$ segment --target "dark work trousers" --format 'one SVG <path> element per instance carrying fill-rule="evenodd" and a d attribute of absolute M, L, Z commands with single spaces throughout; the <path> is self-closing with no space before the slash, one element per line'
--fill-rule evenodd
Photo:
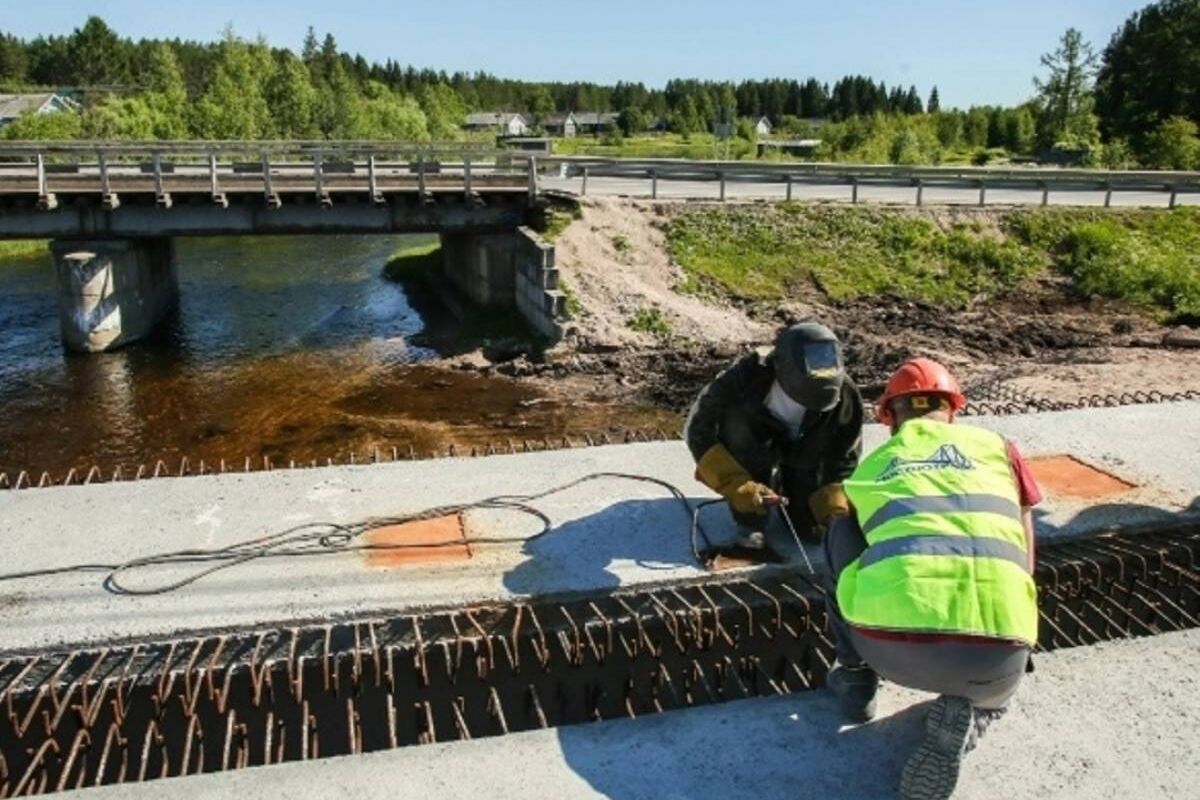
<path fill-rule="evenodd" d="M 820 533 L 808 507 L 808 497 L 819 488 L 818 464 L 812 462 L 802 445 L 802 439 L 792 442 L 787 441 L 779 429 L 747 415 L 738 407 L 732 407 L 722 414 L 719 437 L 721 442 L 730 453 L 747 471 L 754 481 L 769 486 L 788 500 L 787 512 L 799 535 L 808 539 L 818 539 Z M 739 527 L 761 530 L 768 520 L 766 515 L 740 514 L 730 511 Z"/>
<path fill-rule="evenodd" d="M 848 666 L 868 665 L 886 680 L 915 689 L 941 694 L 967 697 L 978 709 L 1003 709 L 1016 691 L 1025 672 L 1030 650 L 1021 644 L 983 641 L 976 643 L 955 639 L 945 641 L 882 639 L 865 635 L 844 619 L 837 604 L 836 583 L 842 571 L 866 549 L 867 543 L 859 525 L 853 517 L 840 517 L 832 523 L 825 537 L 826 581 L 826 608 L 839 662 Z"/>

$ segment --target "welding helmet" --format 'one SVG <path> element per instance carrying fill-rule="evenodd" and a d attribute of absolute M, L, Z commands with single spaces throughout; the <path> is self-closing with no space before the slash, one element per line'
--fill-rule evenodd
<path fill-rule="evenodd" d="M 823 325 L 813 322 L 802 322 L 784 329 L 777 338 L 774 354 L 776 379 L 785 393 L 794 401 L 813 411 L 829 411 L 838 404 L 845 375 L 839 343 L 834 333 Z"/>

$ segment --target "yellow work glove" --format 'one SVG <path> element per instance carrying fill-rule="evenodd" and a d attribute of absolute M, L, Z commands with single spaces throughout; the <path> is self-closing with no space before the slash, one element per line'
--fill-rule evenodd
<path fill-rule="evenodd" d="M 736 488 L 732 494 L 723 494 L 732 509 L 739 514 L 745 514 L 766 515 L 768 506 L 781 504 L 780 498 L 769 486 L 753 481 L 747 481 Z"/>
<path fill-rule="evenodd" d="M 697 479 L 724 497 L 736 513 L 762 515 L 766 513 L 766 506 L 779 502 L 778 496 L 766 485 L 756 482 L 723 445 L 718 443 L 705 452 L 698 462 L 695 475 Z"/>
<path fill-rule="evenodd" d="M 850 505 L 841 483 L 831 483 L 823 486 L 811 494 L 808 499 L 809 508 L 816 522 L 822 527 L 826 526 L 833 518 L 850 515 Z"/>

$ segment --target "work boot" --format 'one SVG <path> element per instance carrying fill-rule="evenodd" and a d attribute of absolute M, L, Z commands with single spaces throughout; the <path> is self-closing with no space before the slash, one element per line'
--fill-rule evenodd
<path fill-rule="evenodd" d="M 876 715 L 876 697 L 880 679 L 875 671 L 865 664 L 854 666 L 836 664 L 826 677 L 826 685 L 838 697 L 841 710 L 846 717 L 855 724 L 868 722 Z"/>
<path fill-rule="evenodd" d="M 970 701 L 963 697 L 942 695 L 934 703 L 925 721 L 925 737 L 904 767 L 900 787 L 901 797 L 905 800 L 946 800 L 952 795 L 958 780 L 962 760 L 975 727 L 974 713 Z"/>

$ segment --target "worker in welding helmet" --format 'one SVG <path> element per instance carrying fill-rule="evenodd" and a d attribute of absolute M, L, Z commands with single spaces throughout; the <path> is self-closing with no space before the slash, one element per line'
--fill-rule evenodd
<path fill-rule="evenodd" d="M 811 321 L 791 325 L 780 332 L 773 348 L 760 348 L 735 361 L 700 392 L 687 417 L 684 439 L 697 463 L 696 477 L 727 500 L 738 531 L 737 548 L 751 553 L 765 550 L 763 558 L 771 558 L 764 533 L 770 507 L 783 504 L 798 533 L 806 539 L 819 540 L 828 520 L 846 505 L 839 483 L 854 471 L 862 450 L 863 405 L 859 392 L 846 373 L 839 340 L 827 326 Z"/>

